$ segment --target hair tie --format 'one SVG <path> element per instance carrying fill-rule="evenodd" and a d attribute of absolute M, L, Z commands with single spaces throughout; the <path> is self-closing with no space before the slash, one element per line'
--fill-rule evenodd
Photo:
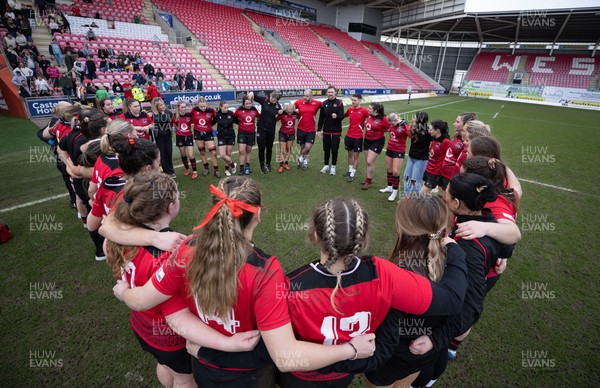
<path fill-rule="evenodd" d="M 431 240 L 438 240 L 440 237 L 442 233 L 442 230 L 440 230 L 436 233 L 430 234 L 428 234 L 428 238 Z"/>
<path fill-rule="evenodd" d="M 79 114 L 77 113 L 73 115 L 74 118 L 79 119 Z"/>
<path fill-rule="evenodd" d="M 476 189 L 477 192 L 480 193 L 487 188 L 489 187 L 487 185 L 483 185 L 481 186 L 477 186 Z"/>
<path fill-rule="evenodd" d="M 495 171 L 496 169 L 496 162 L 499 162 L 499 160 L 494 158 L 490 158 L 488 161 L 488 166 L 491 170 Z"/>
<path fill-rule="evenodd" d="M 128 140 L 131 145 L 134 146 L 135 144 L 135 142 L 133 138 L 129 138 Z"/>
<path fill-rule="evenodd" d="M 131 199 L 133 198 L 128 197 L 124 197 L 124 202 L 129 203 L 127 204 L 131 204 L 133 200 Z"/>
<path fill-rule="evenodd" d="M 220 190 L 211 184 L 209 189 L 211 193 L 221 198 L 221 201 L 214 205 L 205 218 L 202 222 L 192 230 L 196 230 L 203 227 L 210 221 L 223 205 L 226 205 L 231 211 L 234 218 L 239 218 L 243 213 L 243 209 L 252 213 L 257 213 L 260 207 L 251 205 L 239 200 L 233 199 L 228 197 Z"/>

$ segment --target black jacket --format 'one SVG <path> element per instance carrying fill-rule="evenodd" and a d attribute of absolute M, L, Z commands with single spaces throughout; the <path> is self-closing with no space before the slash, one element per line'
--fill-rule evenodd
<path fill-rule="evenodd" d="M 269 97 L 255 95 L 254 100 L 261 105 L 261 114 L 258 120 L 257 125 L 257 129 L 260 131 L 275 132 L 276 124 L 276 119 L 280 110 L 283 110 L 282 105 L 278 103 L 272 103 Z"/>
<path fill-rule="evenodd" d="M 344 109 L 342 101 L 336 98 L 330 101 L 329 99 L 324 101 L 321 109 L 318 122 L 317 131 L 331 132 L 336 133 L 342 133 L 342 121 L 344 117 Z M 336 119 L 331 118 L 333 113 L 337 115 Z"/>
<path fill-rule="evenodd" d="M 234 116 L 233 112 L 229 111 L 227 113 L 223 113 L 219 108 L 213 118 L 213 125 L 217 124 L 217 130 L 218 136 L 225 136 L 234 134 L 234 130 L 233 125 L 236 120 Z"/>

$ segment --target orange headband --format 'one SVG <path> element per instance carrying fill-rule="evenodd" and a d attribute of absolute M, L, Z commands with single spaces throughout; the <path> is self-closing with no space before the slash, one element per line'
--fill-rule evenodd
<path fill-rule="evenodd" d="M 239 218 L 243 214 L 243 210 L 253 213 L 257 213 L 260 207 L 247 204 L 247 203 L 234 199 L 228 197 L 221 191 L 213 185 L 211 183 L 210 188 L 210 192 L 216 195 L 221 199 L 218 203 L 214 205 L 200 225 L 196 226 L 193 230 L 196 230 L 206 225 L 214 216 L 224 204 L 228 206 L 231 211 L 234 218 Z"/>

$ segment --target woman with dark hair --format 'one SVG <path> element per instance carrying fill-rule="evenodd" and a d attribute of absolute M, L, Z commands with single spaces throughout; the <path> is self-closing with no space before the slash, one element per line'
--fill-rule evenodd
<path fill-rule="evenodd" d="M 253 105 L 252 100 L 248 94 L 242 100 L 242 105 L 238 107 L 234 114 L 235 122 L 238 126 L 238 132 L 239 164 L 239 175 L 249 175 L 251 172 L 250 164 L 252 148 L 256 140 L 256 121 L 260 118 L 260 114 L 257 109 Z"/>
<path fill-rule="evenodd" d="M 440 192 L 444 193 L 448 184 L 449 180 L 460 172 L 460 167 L 466 156 L 466 148 L 463 143 L 463 129 L 465 124 L 469 121 L 478 119 L 476 113 L 464 112 L 457 116 L 453 125 L 455 130 L 455 136 L 450 140 L 450 144 L 445 156 L 441 171 L 441 184 L 439 187 Z"/>
<path fill-rule="evenodd" d="M 114 93 L 120 95 L 124 93 L 124 91 L 123 87 L 119 81 L 117 78 L 113 79 L 112 89 Z"/>
<path fill-rule="evenodd" d="M 124 105 L 123 114 L 119 117 L 123 120 L 127 121 L 132 124 L 136 132 L 138 138 L 144 138 L 150 141 L 151 137 L 151 131 L 154 125 L 153 124 L 152 117 L 142 110 L 140 102 L 132 98 L 130 98 L 125 101 Z"/>
<path fill-rule="evenodd" d="M 424 111 L 418 111 L 413 118 L 413 124 L 411 128 L 411 136 L 409 156 L 404 174 L 404 195 L 420 192 L 424 173 L 426 168 L 429 154 L 429 147 L 431 139 L 428 130 L 428 114 Z"/>
<path fill-rule="evenodd" d="M 230 176 L 236 173 L 236 163 L 233 162 L 232 157 L 232 151 L 235 144 L 235 133 L 233 125 L 235 121 L 234 115 L 229 109 L 229 104 L 224 100 L 220 101 L 219 108 L 212 123 L 217 125 L 217 132 L 219 156 L 225 163 L 225 175 Z"/>
<path fill-rule="evenodd" d="M 164 173 L 169 175 L 172 178 L 176 178 L 173 164 L 172 149 L 172 129 L 173 113 L 169 108 L 168 110 L 165 103 L 160 97 L 156 97 L 151 100 L 152 110 L 152 114 L 154 137 L 160 152 L 160 164 Z"/>
<path fill-rule="evenodd" d="M 429 133 L 432 139 L 430 143 L 429 159 L 423 177 L 424 184 L 420 191 L 425 193 L 429 192 L 442 184 L 441 170 L 443 162 L 450 144 L 448 132 L 448 124 L 441 120 L 433 120 L 429 126 Z"/>
<path fill-rule="evenodd" d="M 375 161 L 385 146 L 385 132 L 389 131 L 390 125 L 386 116 L 385 116 L 383 103 L 369 103 L 368 110 L 369 115 L 367 118 L 365 125 L 365 135 L 364 146 L 366 161 L 366 178 L 361 187 L 362 190 L 368 190 L 371 185 L 374 172 Z"/>

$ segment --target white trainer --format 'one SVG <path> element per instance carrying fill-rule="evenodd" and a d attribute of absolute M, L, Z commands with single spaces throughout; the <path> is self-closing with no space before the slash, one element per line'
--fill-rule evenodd
<path fill-rule="evenodd" d="M 392 202 L 395 201 L 398 195 L 398 190 L 393 190 L 391 194 L 388 198 L 388 201 Z"/>
<path fill-rule="evenodd" d="M 384 193 L 392 193 L 393 189 L 392 191 L 392 186 L 386 186 L 388 187 L 379 190 L 379 192 Z"/>
<path fill-rule="evenodd" d="M 325 165 L 321 170 L 320 172 L 323 174 L 327 174 L 325 173 L 329 172 L 329 165 Z"/>
<path fill-rule="evenodd" d="M 336 174 L 336 167 L 334 164 L 332 167 L 331 165 L 330 174 L 330 175 L 335 176 Z"/>

